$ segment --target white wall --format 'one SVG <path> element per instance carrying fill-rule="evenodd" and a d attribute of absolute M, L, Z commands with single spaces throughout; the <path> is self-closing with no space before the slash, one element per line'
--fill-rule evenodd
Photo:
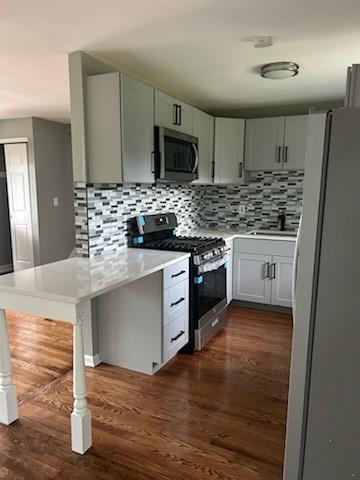
<path fill-rule="evenodd" d="M 73 183 L 70 126 L 37 118 L 30 117 L 25 118 L 0 120 L 0 142 L 11 139 L 27 139 L 30 182 L 32 223 L 33 228 L 35 265 L 39 265 L 67 257 L 75 246 L 74 220 Z M 59 207 L 53 208 L 53 197 L 59 197 Z"/>
<path fill-rule="evenodd" d="M 8 204 L 7 187 L 5 173 L 5 159 L 3 147 L 0 144 L 0 275 L 4 268 L 12 264 L 11 241 Z"/>
<path fill-rule="evenodd" d="M 63 124 L 33 117 L 34 149 L 37 187 L 40 254 L 40 259 L 42 264 L 62 259 L 68 257 L 75 245 L 73 178 L 72 169 L 71 142 L 70 125 Z M 54 198 L 58 198 L 59 206 L 54 207 Z"/>

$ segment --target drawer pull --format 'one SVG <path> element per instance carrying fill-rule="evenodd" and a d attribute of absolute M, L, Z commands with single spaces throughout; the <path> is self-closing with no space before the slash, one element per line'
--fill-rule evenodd
<path fill-rule="evenodd" d="M 214 319 L 211 323 L 211 327 L 214 328 L 219 322 L 219 318 Z"/>
<path fill-rule="evenodd" d="M 171 338 L 171 343 L 179 339 L 185 332 L 186 331 L 181 330 L 178 335 L 174 336 L 176 337 Z"/>
<path fill-rule="evenodd" d="M 183 302 L 184 300 L 185 302 L 185 298 L 183 297 L 182 296 L 179 300 L 170 304 L 170 307 L 173 307 Z"/>
<path fill-rule="evenodd" d="M 171 278 L 175 278 L 187 272 L 185 270 L 181 270 L 181 271 L 175 274 L 173 274 L 172 273 Z"/>

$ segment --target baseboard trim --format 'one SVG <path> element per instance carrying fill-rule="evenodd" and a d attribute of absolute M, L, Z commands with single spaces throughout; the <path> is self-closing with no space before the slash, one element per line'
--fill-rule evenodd
<path fill-rule="evenodd" d="M 232 300 L 231 304 L 229 305 L 252 309 L 255 309 L 269 311 L 279 313 L 291 314 L 292 313 L 292 309 L 288 307 L 278 306 L 274 305 L 266 304 L 251 302 L 240 300 Z"/>
<path fill-rule="evenodd" d="M 0 275 L 3 274 L 5 274 L 13 271 L 13 266 L 12 264 L 8 264 L 6 265 L 1 265 L 0 268 Z"/>
<path fill-rule="evenodd" d="M 86 366 L 94 368 L 101 363 L 101 360 L 99 354 L 97 354 L 93 356 L 91 355 L 84 355 L 85 365 Z"/>

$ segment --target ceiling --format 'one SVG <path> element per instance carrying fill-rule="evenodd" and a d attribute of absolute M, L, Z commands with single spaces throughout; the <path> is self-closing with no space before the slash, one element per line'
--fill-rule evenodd
<path fill-rule="evenodd" d="M 67 54 L 72 51 L 84 50 L 197 106 L 214 113 L 234 115 L 239 112 L 248 115 L 261 109 L 265 111 L 288 107 L 296 110 L 301 106 L 341 100 L 344 94 L 347 65 L 360 61 L 360 0 L 198 0 L 102 0 L 62 0 L 56 3 L 45 0 L 20 1 L 2 0 L 0 22 L 0 118 L 5 118 L 32 115 L 63 121 L 68 121 L 70 112 Z M 300 65 L 300 75 L 291 79 L 274 81 L 262 79 L 258 74 L 258 67 L 265 63 L 284 60 L 295 61 Z M 257 35 L 270 35 L 274 37 L 274 44 L 271 48 L 255 49 L 251 40 Z"/>

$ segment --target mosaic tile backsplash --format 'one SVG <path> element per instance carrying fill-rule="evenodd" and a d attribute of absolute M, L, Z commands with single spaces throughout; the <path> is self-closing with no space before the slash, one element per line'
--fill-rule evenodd
<path fill-rule="evenodd" d="M 75 215 L 77 254 L 81 256 L 95 256 L 105 252 L 114 251 L 127 244 L 127 222 L 129 218 L 142 214 L 173 212 L 177 215 L 179 223 L 179 233 L 185 233 L 197 227 L 217 229 L 260 228 L 277 228 L 279 209 L 284 208 L 286 212 L 286 229 L 296 229 L 299 222 L 303 188 L 303 172 L 283 172 L 263 172 L 251 173 L 245 185 L 223 185 L 219 186 L 209 185 L 167 184 L 145 185 L 140 184 L 120 185 L 75 184 Z M 239 204 L 246 205 L 246 215 L 239 216 Z"/>

